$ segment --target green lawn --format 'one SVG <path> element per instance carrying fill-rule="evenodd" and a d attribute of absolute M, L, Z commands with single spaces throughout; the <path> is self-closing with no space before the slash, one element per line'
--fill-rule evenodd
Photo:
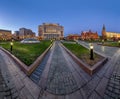
<path fill-rule="evenodd" d="M 105 43 L 104 44 L 104 45 L 114 47 L 120 47 L 119 43 L 117 42 L 107 42 Z"/>
<path fill-rule="evenodd" d="M 102 59 L 103 57 L 100 56 L 94 53 L 94 60 L 90 60 L 90 53 L 89 49 L 87 49 L 84 47 L 78 44 L 72 44 L 64 43 L 62 44 L 66 47 L 74 54 L 80 59 L 84 62 L 90 65 L 91 66 L 92 66 Z"/>
<path fill-rule="evenodd" d="M 19 42 L 12 42 L 14 43 L 13 48 L 12 54 L 13 54 L 17 57 L 23 62 L 27 65 L 29 66 L 30 65 L 35 61 L 37 57 L 41 55 L 49 46 L 51 43 L 50 41 L 41 41 L 40 43 L 36 44 L 22 44 Z M 1 46 L 9 51 L 10 51 L 10 42 L 1 42 L 0 45 Z"/>

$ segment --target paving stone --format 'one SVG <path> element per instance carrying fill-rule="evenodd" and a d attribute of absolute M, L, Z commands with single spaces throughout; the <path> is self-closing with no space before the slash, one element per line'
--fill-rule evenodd
<path fill-rule="evenodd" d="M 22 91 L 21 89 L 19 95 L 21 99 L 34 99 L 32 95 L 31 95 L 29 91 L 26 87 L 22 88 Z"/>
<path fill-rule="evenodd" d="M 3 92 L 4 90 L 4 88 L 2 84 L 0 86 L 0 92 Z"/>
<path fill-rule="evenodd" d="M 106 85 L 107 81 L 107 78 L 108 78 L 110 78 L 104 96 L 105 99 L 120 98 L 119 93 L 119 88 L 120 90 L 119 83 L 119 78 L 120 72 L 119 74 L 120 68 L 119 69 L 120 62 L 115 62 L 119 60 L 120 58 L 118 53 L 118 56 L 114 59 L 115 61 L 113 66 L 111 61 L 111 66 L 106 66 L 99 71 L 103 71 L 104 72 L 100 72 L 96 75 L 90 76 L 87 74 L 75 63 L 71 59 L 67 54 L 62 54 L 65 53 L 62 48 L 58 45 L 55 45 L 53 53 L 53 55 L 50 60 L 46 63 L 50 65 L 50 68 L 47 68 L 44 72 L 44 68 L 45 62 L 43 62 L 41 66 L 37 72 L 41 72 L 40 73 L 36 73 L 41 75 L 39 75 L 39 80 L 41 79 L 45 79 L 40 83 L 39 87 L 34 85 L 36 83 L 34 83 L 22 72 L 19 69 L 11 60 L 7 55 L 1 54 L 1 50 L 0 53 L 0 70 L 2 70 L 2 75 L 4 79 L 1 79 L 1 73 L 0 76 L 0 80 L 1 84 L 4 84 L 3 87 L 4 90 L 4 87 L 7 93 L 1 91 L 3 90 L 1 88 L 0 94 L 0 98 L 4 99 L 5 97 L 3 96 L 7 95 L 6 99 L 13 97 L 11 98 L 32 99 L 38 99 L 38 97 L 39 94 L 40 95 L 40 87 L 44 86 L 45 87 L 47 88 L 46 91 L 43 89 L 43 96 L 44 97 L 39 97 L 41 99 L 89 99 L 87 98 L 94 99 L 98 99 L 102 98 L 98 95 L 103 95 L 103 93 L 98 91 L 101 91 L 104 86 Z M 102 52 L 105 54 L 109 56 L 113 55 L 114 51 L 112 50 L 112 53 L 108 52 L 112 49 L 108 48 L 105 52 Z M 53 93 L 59 94 L 57 95 L 53 95 L 45 92 L 47 91 Z M 3 59 L 1 55 L 4 55 L 4 58 L 7 62 L 4 63 Z M 20 89 L 19 92 L 21 94 L 18 94 L 18 89 Z M 42 71 L 45 73 L 45 77 L 42 72 L 41 74 Z M 100 49 L 96 47 L 97 51 L 98 50 Z M 68 61 L 70 64 L 72 65 L 68 65 Z M 113 75 L 114 72 L 117 75 Z M 106 77 L 108 77 L 104 79 L 104 75 Z M 1 81 L 5 80 L 5 82 L 1 82 Z M 66 96 L 64 96 L 65 94 L 69 94 Z M 65 57 L 68 57 L 67 58 L 67 62 L 66 59 Z M 72 72 L 76 72 L 75 74 Z M 60 95 L 62 95 L 63 96 L 57 96 Z M 77 85 L 80 84 L 79 86 Z M 17 91 L 16 89 L 17 87 Z"/>
<path fill-rule="evenodd" d="M 10 96 L 6 96 L 6 99 L 12 99 L 12 97 Z"/>
<path fill-rule="evenodd" d="M 5 96 L 11 96 L 11 92 L 10 91 L 6 91 L 8 92 L 5 92 Z"/>
<path fill-rule="evenodd" d="M 11 91 L 11 94 L 13 94 L 17 92 L 17 91 L 14 87 Z"/>
<path fill-rule="evenodd" d="M 48 76 L 47 83 L 47 88 L 51 88 L 47 90 L 52 90 L 56 93 L 53 94 L 58 94 L 62 93 L 63 94 L 61 91 L 61 90 L 65 90 L 64 93 L 65 91 L 64 95 L 65 94 L 67 93 L 67 94 L 72 92 L 74 90 L 71 90 L 79 87 L 75 87 L 77 85 L 75 81 L 73 76 L 72 75 L 71 71 L 68 67 L 67 65 L 68 65 L 64 58 L 63 54 L 60 53 L 62 53 L 60 48 L 58 44 L 56 43 L 54 52 L 53 53 L 51 64 Z M 74 83 L 74 86 L 73 85 Z"/>
<path fill-rule="evenodd" d="M 102 98 L 103 96 L 107 86 L 108 80 L 107 78 L 103 77 L 95 90 L 98 91 L 96 92 L 100 94 L 98 95 L 101 95 Z"/>
<path fill-rule="evenodd" d="M 101 97 L 94 91 L 89 97 L 88 99 L 102 99 L 102 97 Z"/>
<path fill-rule="evenodd" d="M 4 95 L 3 92 L 0 92 L 0 99 L 4 99 Z"/>
<path fill-rule="evenodd" d="M 107 87 L 105 93 L 104 98 L 107 99 L 106 97 L 118 99 L 120 98 L 120 81 L 119 70 L 120 70 L 119 66 L 113 66 L 115 67 L 115 68 L 112 75 L 111 76 L 107 85 Z M 118 61 L 119 60 L 120 62 L 120 54 L 119 57 L 117 60 Z M 118 63 L 116 64 L 118 65 Z"/>
<path fill-rule="evenodd" d="M 17 96 L 19 96 L 17 92 L 13 94 L 12 93 L 12 98 L 15 99 L 19 97 Z"/>
<path fill-rule="evenodd" d="M 65 95 L 65 99 L 83 99 L 82 94 L 81 95 L 80 91 L 76 91 L 78 92 L 71 93 L 73 94 Z"/>

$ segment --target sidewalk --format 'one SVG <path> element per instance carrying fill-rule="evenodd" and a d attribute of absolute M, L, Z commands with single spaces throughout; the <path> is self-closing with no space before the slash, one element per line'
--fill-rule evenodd
<path fill-rule="evenodd" d="M 40 88 L 29 79 L 17 66 L 4 52 L 0 50 L 0 68 L 2 76 L 1 74 L 0 79 L 1 80 L 3 81 L 0 84 L 1 88 L 0 89 L 0 99 L 6 99 L 4 98 L 9 99 L 7 98 L 12 99 L 37 99 L 39 97 L 40 89 Z"/>
<path fill-rule="evenodd" d="M 120 50 L 117 51 L 111 58 L 107 64 L 101 68 L 98 72 L 91 76 L 89 75 L 80 68 L 66 52 L 61 46 L 59 43 L 55 44 L 50 54 L 50 56 L 45 67 L 45 70 L 43 71 L 41 79 L 38 85 L 33 82 L 30 78 L 25 75 L 13 61 L 13 60 L 8 57 L 4 52 L 0 50 L 0 99 L 5 99 L 3 98 L 10 99 L 101 99 L 106 98 L 104 99 L 114 98 L 118 99 L 118 97 L 120 98 L 119 90 L 120 82 L 120 75 Z M 44 89 L 45 86 L 45 91 Z"/>

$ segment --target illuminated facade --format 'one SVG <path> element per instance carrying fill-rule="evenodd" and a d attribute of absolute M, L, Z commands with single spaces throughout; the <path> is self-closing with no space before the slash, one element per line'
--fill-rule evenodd
<path fill-rule="evenodd" d="M 93 32 L 90 30 L 86 32 L 82 32 L 81 35 L 81 39 L 84 40 L 95 40 L 99 39 L 98 33 L 97 32 Z"/>
<path fill-rule="evenodd" d="M 15 40 L 19 40 L 19 31 L 15 31 L 13 35 L 13 37 Z"/>
<path fill-rule="evenodd" d="M 33 32 L 32 31 L 32 30 L 24 28 L 20 28 L 19 31 L 15 31 L 14 36 L 13 34 L 14 39 L 21 40 L 21 39 L 30 38 L 34 38 L 35 37 L 35 33 Z"/>
<path fill-rule="evenodd" d="M 10 30 L 6 30 L 0 29 L 0 40 L 11 40 L 12 38 L 12 34 Z"/>
<path fill-rule="evenodd" d="M 38 32 L 39 34 L 38 35 L 43 39 L 59 39 L 57 40 L 62 39 L 63 39 L 64 31 L 64 30 L 63 26 L 61 26 L 58 24 L 47 23 L 43 23 L 43 24 L 38 26 Z"/>
<path fill-rule="evenodd" d="M 78 40 L 82 37 L 80 35 L 76 34 L 70 34 L 67 36 L 67 40 Z"/>
<path fill-rule="evenodd" d="M 105 39 L 120 39 L 120 33 L 114 32 L 106 32 L 105 26 L 103 24 L 102 34 L 102 38 Z"/>

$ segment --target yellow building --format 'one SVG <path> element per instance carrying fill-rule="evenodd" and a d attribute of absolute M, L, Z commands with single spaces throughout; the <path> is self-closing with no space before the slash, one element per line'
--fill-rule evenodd
<path fill-rule="evenodd" d="M 60 24 L 47 23 L 43 23 L 43 24 L 38 26 L 38 32 L 39 34 L 38 35 L 43 39 L 63 39 L 64 31 L 64 30 L 63 26 L 58 25 Z"/>
<path fill-rule="evenodd" d="M 102 33 L 102 38 L 105 39 L 120 39 L 120 33 L 114 32 L 106 32 L 105 26 L 103 26 Z"/>
<path fill-rule="evenodd" d="M 10 30 L 6 30 L 0 29 L 0 40 L 11 40 L 12 38 L 12 34 Z"/>
<path fill-rule="evenodd" d="M 120 33 L 112 32 L 106 32 L 107 39 L 108 38 L 120 38 Z"/>

